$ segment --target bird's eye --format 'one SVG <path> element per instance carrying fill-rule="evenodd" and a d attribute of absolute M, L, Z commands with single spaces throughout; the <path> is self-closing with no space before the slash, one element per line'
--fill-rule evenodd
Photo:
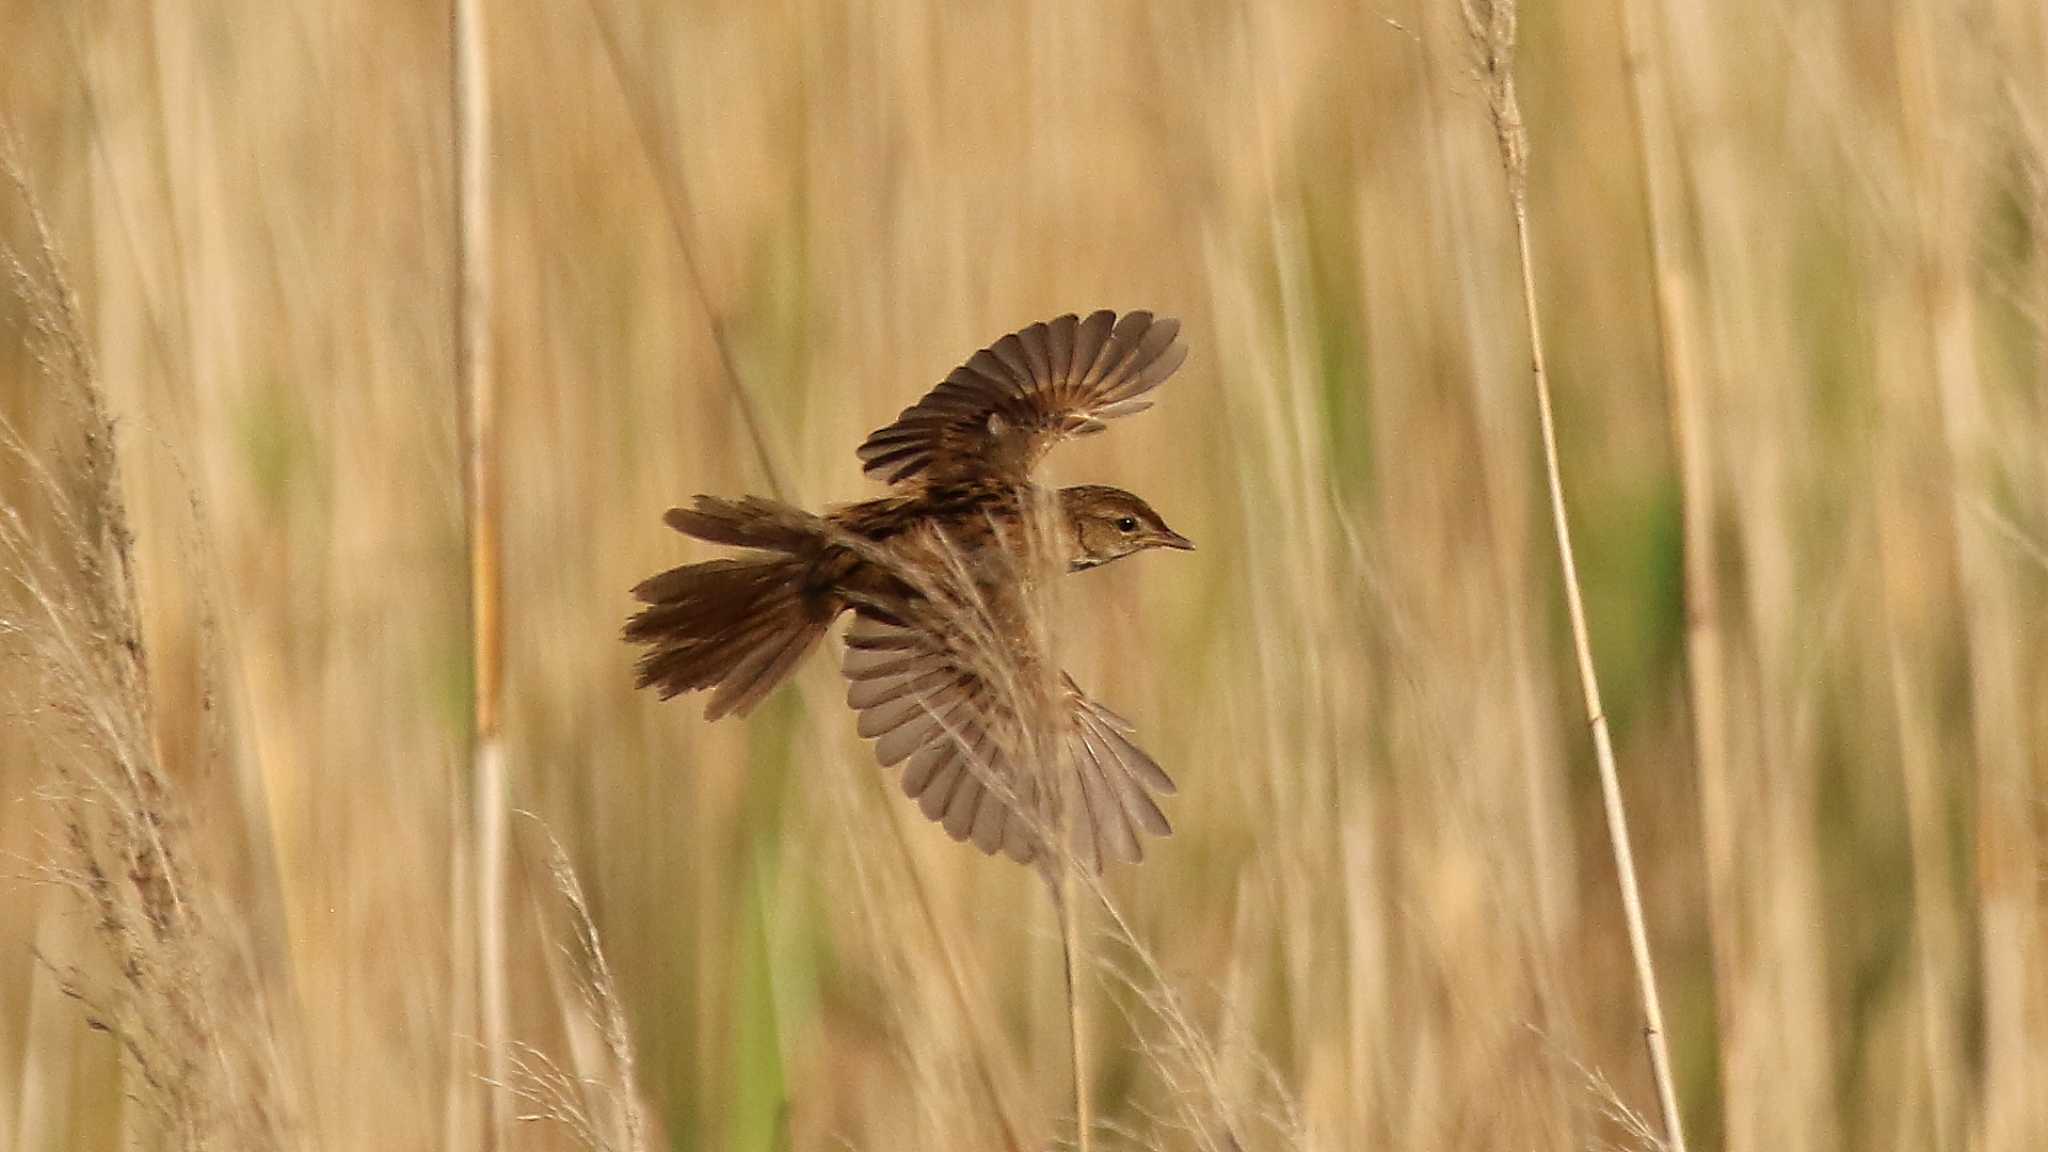
<path fill-rule="evenodd" d="M 1125 516 L 1118 519 L 1115 525 L 1119 531 L 1126 533 L 1134 532 L 1138 526 L 1138 521 L 1133 517 L 1129 516 Z"/>

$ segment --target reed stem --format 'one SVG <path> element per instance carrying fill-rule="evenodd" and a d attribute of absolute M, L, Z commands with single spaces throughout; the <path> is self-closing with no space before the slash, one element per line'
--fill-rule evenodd
<path fill-rule="evenodd" d="M 1596 759 L 1633 962 L 1645 1019 L 1645 1037 L 1668 1152 L 1686 1152 L 1636 871 L 1608 725 L 1600 697 L 1563 491 L 1552 401 L 1542 339 L 1527 196 L 1528 139 L 1519 108 L 1513 66 L 1517 13 L 1515 0 L 1464 0 L 1463 9 L 1469 35 L 1479 52 L 1496 138 L 1506 176 L 1515 229 L 1520 279 L 1552 519 L 1559 552 L 1571 633 Z"/>
<path fill-rule="evenodd" d="M 488 1069 L 489 1124 L 483 1144 L 496 1149 L 505 1146 L 510 1121 L 509 1066 L 506 1044 L 505 936 L 503 879 L 506 843 L 505 769 L 500 726 L 502 675 L 501 559 L 497 429 L 490 346 L 492 307 L 488 87 L 480 0 L 453 0 L 451 15 L 452 80 L 451 97 L 456 149 L 456 292 L 454 301 L 458 392 L 462 403 L 474 677 L 473 787 L 480 1027 Z"/>
<path fill-rule="evenodd" d="M 1074 863 L 1061 854 L 1055 866 L 1059 868 L 1058 877 L 1048 877 L 1049 888 L 1060 922 L 1065 991 L 1068 1013 L 1076 1143 L 1079 1152 L 1091 1152 L 1093 1119 L 1092 1104 L 1084 1038 L 1085 1022 L 1079 984 L 1080 945 L 1075 904 L 1072 899 Z"/>

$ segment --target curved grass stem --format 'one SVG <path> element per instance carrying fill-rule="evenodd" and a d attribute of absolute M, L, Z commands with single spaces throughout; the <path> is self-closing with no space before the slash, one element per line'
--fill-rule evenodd
<path fill-rule="evenodd" d="M 1085 1039 L 1085 1020 L 1079 986 L 1080 944 L 1075 903 L 1073 899 L 1075 864 L 1062 853 L 1053 853 L 1058 875 L 1047 875 L 1048 890 L 1060 923 L 1065 993 L 1068 1015 L 1076 1145 L 1079 1152 L 1092 1152 L 1093 1117 Z"/>
<path fill-rule="evenodd" d="M 1606 818 L 1645 1023 L 1645 1038 L 1661 1116 L 1665 1147 L 1671 1152 L 1686 1152 L 1632 849 L 1609 729 L 1601 701 L 1563 491 L 1552 400 L 1542 340 L 1527 197 L 1528 141 L 1516 94 L 1513 62 L 1517 21 L 1516 0 L 1463 0 L 1462 9 L 1469 37 L 1477 53 L 1508 188 L 1515 230 L 1520 279 L 1551 513 L 1559 554 L 1573 645 L 1594 746 Z"/>

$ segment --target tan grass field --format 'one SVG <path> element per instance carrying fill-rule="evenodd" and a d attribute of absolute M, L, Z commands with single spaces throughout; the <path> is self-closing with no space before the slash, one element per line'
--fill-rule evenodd
<path fill-rule="evenodd" d="M 976 348 L 1033 320 L 1106 306 L 1178 315 L 1193 353 L 1154 411 L 1052 457 L 1053 478 L 1128 486 L 1199 543 L 1069 580 L 1056 624 L 1074 676 L 1134 722 L 1180 786 L 1167 839 L 1079 911 L 1095 1149 L 1648 1149 L 1662 1133 L 1551 526 L 1515 235 L 1484 79 L 1455 3 L 486 2 L 488 346 L 501 494 L 504 808 L 510 816 L 501 915 L 480 915 L 470 582 L 456 332 L 456 133 L 448 6 L 361 0 L 165 4 L 0 0 L 0 116 L 78 309 L 67 319 L 22 188 L 0 189 L 0 433 L 0 1152 L 129 1148 L 1041 1149 L 1075 1142 L 1059 923 L 1030 872 L 948 842 L 873 764 L 824 656 L 744 723 L 636 692 L 620 629 L 640 577 L 710 552 L 662 527 L 661 511 L 697 493 L 769 492 L 771 471 L 807 506 L 870 496 L 852 448 Z M 1542 0 L 1522 12 L 1517 82 L 1529 142 L 1531 256 L 1577 557 L 1690 1148 L 1742 1152 L 2027 1152 L 2048 1147 L 2048 15 L 2037 0 Z M 503 987 L 506 1095 L 490 1085 L 493 986 Z"/>

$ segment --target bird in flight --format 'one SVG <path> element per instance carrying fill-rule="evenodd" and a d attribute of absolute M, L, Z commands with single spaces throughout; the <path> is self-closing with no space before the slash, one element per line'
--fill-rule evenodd
<path fill-rule="evenodd" d="M 746 714 L 788 675 L 842 613 L 853 612 L 842 669 L 861 736 L 873 739 L 882 766 L 902 765 L 901 788 L 955 839 L 1026 862 L 1044 859 L 1042 832 L 1065 822 L 1075 859 L 1098 870 L 1104 857 L 1141 858 L 1140 834 L 1165 835 L 1172 829 L 1153 796 L 1174 791 L 1172 779 L 1135 743 L 1132 725 L 1050 667 L 1030 597 L 1038 571 L 1086 570 L 1150 548 L 1193 549 L 1140 497 L 1113 487 L 1086 485 L 1047 490 L 1032 484 L 1031 472 L 1051 446 L 1151 406 L 1148 394 L 1181 366 L 1186 354 L 1175 319 L 1102 311 L 1030 325 L 977 353 L 857 449 L 866 473 L 893 486 L 886 496 L 813 514 L 771 499 L 698 496 L 691 507 L 670 509 L 664 521 L 682 534 L 748 552 L 674 568 L 639 583 L 633 594 L 644 605 L 625 625 L 625 639 L 642 647 L 636 679 L 663 697 L 708 690 L 707 719 Z M 1050 806 L 1061 796 L 1071 817 L 1061 822 Z"/>

